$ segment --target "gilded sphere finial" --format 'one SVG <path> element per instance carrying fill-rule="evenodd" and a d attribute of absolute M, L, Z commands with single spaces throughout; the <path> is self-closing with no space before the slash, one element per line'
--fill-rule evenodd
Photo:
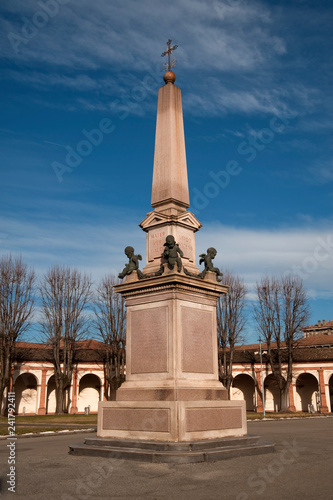
<path fill-rule="evenodd" d="M 167 71 L 164 75 L 164 77 L 163 77 L 166 84 L 170 83 L 174 83 L 176 79 L 176 76 L 174 72 L 172 71 Z"/>

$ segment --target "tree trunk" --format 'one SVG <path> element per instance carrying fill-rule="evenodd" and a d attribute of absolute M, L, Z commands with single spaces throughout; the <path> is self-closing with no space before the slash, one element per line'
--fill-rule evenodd
<path fill-rule="evenodd" d="M 8 404 L 8 400 L 7 396 L 8 392 L 8 385 L 2 384 L 0 386 L 1 401 L 0 399 L 0 415 L 2 416 L 6 416 Z"/>
<path fill-rule="evenodd" d="M 286 383 L 284 387 L 281 392 L 280 407 L 281 411 L 288 411 L 288 403 L 289 385 Z"/>
<path fill-rule="evenodd" d="M 56 394 L 56 413 L 57 415 L 64 414 L 64 398 L 63 381 L 61 377 L 56 377 L 56 390 L 55 388 Z"/>
<path fill-rule="evenodd" d="M 5 415 L 6 405 L 7 407 L 6 401 L 7 401 L 5 397 L 5 390 L 8 386 L 3 379 L 0 382 L 0 395 L 1 399 L 0 410 L 0 415 L 3 416 Z"/>
<path fill-rule="evenodd" d="M 0 387 L 0 392 L 1 402 L 4 401 L 5 391 L 9 391 L 10 377 L 10 368 L 12 364 L 11 356 L 10 355 L 6 353 L 4 357 L 3 365 L 1 366 L 4 366 L 3 370 L 1 374 Z M 7 400 L 6 398 L 6 402 L 2 407 L 2 403 L 0 406 L 1 410 L 1 416 L 4 416 L 6 413 L 7 404 Z"/>

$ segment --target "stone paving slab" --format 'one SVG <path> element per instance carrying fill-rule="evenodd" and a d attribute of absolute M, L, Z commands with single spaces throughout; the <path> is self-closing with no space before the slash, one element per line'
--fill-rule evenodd
<path fill-rule="evenodd" d="M 274 454 L 235 458 L 220 462 L 178 465 L 174 464 L 144 463 L 113 459 L 72 456 L 68 454 L 68 445 L 74 441 L 81 443 L 86 435 L 80 434 L 75 437 L 64 435 L 31 439 L 21 437 L 17 441 L 16 448 L 17 486 L 15 496 L 7 491 L 8 449 L 5 441 L 0 441 L 0 471 L 1 489 L 0 498 L 7 498 L 41 500 L 47 498 L 51 500 L 95 499 L 210 500 L 216 499 L 239 500 L 282 500 L 315 500 L 319 498 L 331 499 L 333 487 L 332 477 L 333 463 L 333 417 L 314 419 L 248 422 L 249 433 L 259 435 L 263 440 L 276 442 L 276 450 Z"/>

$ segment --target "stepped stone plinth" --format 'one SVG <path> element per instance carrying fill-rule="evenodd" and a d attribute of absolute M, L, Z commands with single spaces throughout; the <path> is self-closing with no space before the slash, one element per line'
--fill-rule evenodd
<path fill-rule="evenodd" d="M 86 438 L 84 444 L 70 447 L 70 454 L 84 456 L 96 456 L 108 458 L 114 458 L 131 460 L 154 463 L 164 463 L 183 464 L 205 462 L 210 462 L 243 456 L 248 456 L 271 453 L 274 451 L 274 444 L 260 441 L 258 436 L 244 436 L 219 439 L 212 439 L 196 441 L 191 441 L 184 443 L 163 442 L 139 440 L 140 441 L 96 438 Z"/>

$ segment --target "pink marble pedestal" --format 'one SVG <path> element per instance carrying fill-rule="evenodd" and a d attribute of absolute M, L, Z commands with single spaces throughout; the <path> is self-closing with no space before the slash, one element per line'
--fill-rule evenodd
<path fill-rule="evenodd" d="M 125 283 L 116 286 L 116 290 L 125 297 L 127 308 L 127 348 L 126 381 L 117 392 L 117 401 L 99 403 L 98 426 L 97 436 L 112 438 L 178 442 L 246 435 L 245 401 L 228 401 L 226 391 L 218 379 L 218 364 L 216 318 L 216 302 L 221 293 L 227 293 L 227 287 L 216 282 L 216 275 L 208 272 L 205 280 L 186 276 L 182 273 L 169 272 L 158 277 L 138 281 L 134 272 Z"/>

